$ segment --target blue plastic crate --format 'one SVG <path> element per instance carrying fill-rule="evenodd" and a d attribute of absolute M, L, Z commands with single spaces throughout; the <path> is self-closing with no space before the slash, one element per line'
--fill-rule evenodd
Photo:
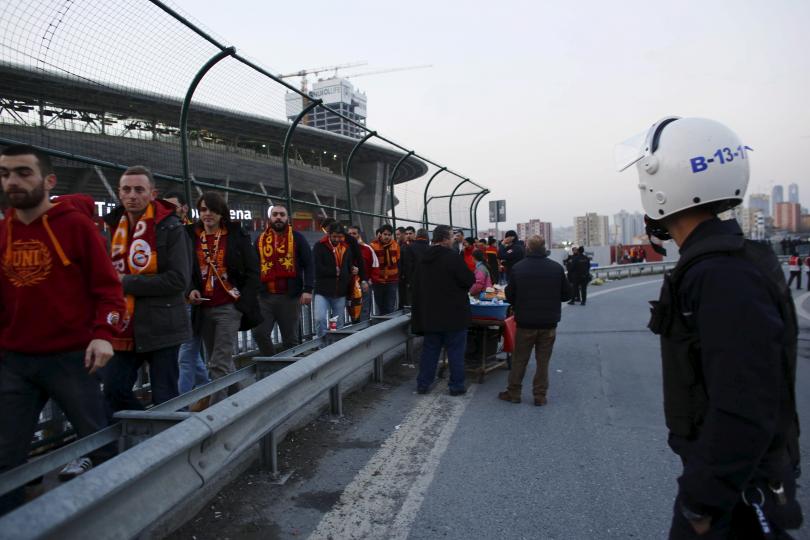
<path fill-rule="evenodd" d="M 481 302 L 477 304 L 471 304 L 472 318 L 478 318 L 504 320 L 507 315 L 508 308 L 510 304 L 505 302 L 501 303 L 495 303 L 486 301 L 488 302 Z"/>

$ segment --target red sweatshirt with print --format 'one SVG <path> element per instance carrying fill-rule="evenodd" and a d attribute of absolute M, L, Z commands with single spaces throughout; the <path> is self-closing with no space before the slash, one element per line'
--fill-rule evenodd
<path fill-rule="evenodd" d="M 0 349 L 26 354 L 47 354 L 83 350 L 93 338 L 111 340 L 119 327 L 125 308 L 122 285 L 111 263 L 102 238 L 92 220 L 72 201 L 66 200 L 58 203 L 27 226 L 19 221 L 12 210 L 0 224 Z"/>

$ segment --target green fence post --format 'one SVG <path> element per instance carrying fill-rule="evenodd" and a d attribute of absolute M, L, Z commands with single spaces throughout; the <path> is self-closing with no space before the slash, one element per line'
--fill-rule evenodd
<path fill-rule="evenodd" d="M 442 172 L 447 170 L 447 167 L 442 167 L 434 173 L 429 180 L 425 187 L 423 194 L 423 200 L 424 202 L 423 215 L 424 226 L 427 230 L 428 226 L 428 205 L 429 201 L 427 197 L 427 194 L 430 186 L 435 177 Z"/>
<path fill-rule="evenodd" d="M 288 165 L 289 151 L 293 134 L 302 119 L 314 108 L 322 104 L 322 99 L 317 99 L 310 102 L 296 117 L 288 129 L 285 135 L 282 154 L 283 177 L 286 203 L 288 213 L 292 220 L 292 200 L 291 185 L 289 179 L 289 169 Z"/>
<path fill-rule="evenodd" d="M 390 175 L 389 183 L 390 187 L 390 203 L 392 223 L 394 228 L 396 229 L 395 199 L 394 190 L 394 182 L 395 176 L 399 168 L 405 160 L 414 154 L 415 152 L 412 150 L 407 153 L 401 157 L 395 165 Z"/>
<path fill-rule="evenodd" d="M 234 55 L 236 51 L 234 47 L 229 47 L 222 50 L 215 55 L 201 67 L 190 84 L 183 102 L 181 110 L 180 124 L 181 144 L 181 153 L 185 196 L 190 207 L 192 205 L 191 196 L 191 181 L 189 151 L 188 132 L 188 115 L 191 102 L 194 92 L 203 78 L 211 68 L 224 58 Z"/>
<path fill-rule="evenodd" d="M 377 135 L 376 131 L 370 131 L 361 139 L 355 144 L 350 153 L 346 165 L 345 177 L 346 181 L 347 207 L 349 218 L 349 222 L 353 224 L 353 213 L 351 197 L 350 175 L 352 162 L 357 150 L 369 139 Z"/>
<path fill-rule="evenodd" d="M 453 199 L 457 190 L 465 183 L 470 182 L 470 178 L 464 178 L 460 183 L 456 185 L 451 194 L 449 200 L 449 223 L 451 230 L 453 227 L 453 220 L 452 207 Z M 472 223 L 471 226 L 472 228 Z"/>

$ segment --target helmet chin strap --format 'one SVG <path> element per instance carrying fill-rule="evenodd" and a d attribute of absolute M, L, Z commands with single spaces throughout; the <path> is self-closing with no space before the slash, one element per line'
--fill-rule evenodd
<path fill-rule="evenodd" d="M 672 238 L 670 234 L 661 222 L 653 219 L 646 215 L 644 217 L 645 229 L 651 244 L 651 246 L 655 252 L 665 257 L 668 251 L 662 246 L 663 242 Z"/>

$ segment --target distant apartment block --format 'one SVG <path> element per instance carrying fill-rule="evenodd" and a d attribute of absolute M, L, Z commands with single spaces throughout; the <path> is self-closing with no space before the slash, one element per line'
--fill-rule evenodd
<path fill-rule="evenodd" d="M 594 213 L 586 213 L 586 216 L 579 216 L 574 218 L 575 241 L 576 245 L 589 246 L 598 246 L 609 245 L 609 223 L 608 216 L 601 216 Z"/>
<path fill-rule="evenodd" d="M 552 227 L 551 223 L 542 221 L 538 219 L 531 219 L 525 223 L 518 223 L 516 229 L 519 238 L 524 240 L 530 236 L 534 235 L 538 235 L 544 238 L 547 246 L 552 246 Z"/>
<path fill-rule="evenodd" d="M 613 223 L 611 243 L 626 245 L 633 244 L 633 238 L 643 234 L 645 230 L 644 221 L 644 215 L 639 212 L 630 213 L 622 209 L 621 211 L 613 216 Z"/>
<path fill-rule="evenodd" d="M 791 232 L 796 232 L 799 230 L 801 215 L 801 208 L 798 203 L 784 202 L 780 202 L 775 205 L 776 211 L 774 217 L 774 224 L 775 228 L 785 230 Z"/>

